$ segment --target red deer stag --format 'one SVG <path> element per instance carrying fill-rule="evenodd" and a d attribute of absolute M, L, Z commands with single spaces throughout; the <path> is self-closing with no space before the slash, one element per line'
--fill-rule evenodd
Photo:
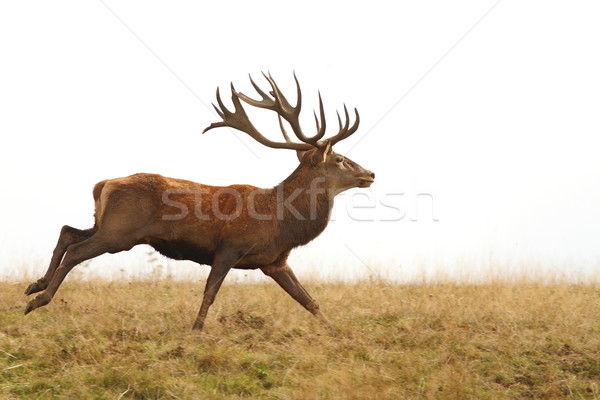
<path fill-rule="evenodd" d="M 202 304 L 192 329 L 202 329 L 207 312 L 230 268 L 258 269 L 275 280 L 288 294 L 324 323 L 329 324 L 317 304 L 298 281 L 287 262 L 291 250 L 316 238 L 328 224 L 335 195 L 348 189 L 369 187 L 374 181 L 374 174 L 347 158 L 332 151 L 332 146 L 353 134 L 358 129 L 359 115 L 355 108 L 355 122 L 351 127 L 348 112 L 344 105 L 345 122 L 338 113 L 339 131 L 334 136 L 323 140 L 326 124 L 322 100 L 319 94 L 319 119 L 315 111 L 316 135 L 308 136 L 302 131 L 299 121 L 301 106 L 301 91 L 296 75 L 297 103 L 293 108 L 270 75 L 265 75 L 272 89 L 269 96 L 250 78 L 252 84 L 262 99 L 255 100 L 231 88 L 234 112 L 225 107 L 217 89 L 215 110 L 223 120 L 211 124 L 204 132 L 217 127 L 230 127 L 245 133 L 267 147 L 297 150 L 300 164 L 292 174 L 274 188 L 262 189 L 247 185 L 218 187 L 152 174 L 140 174 L 102 181 L 94 186 L 95 222 L 93 229 L 81 230 L 68 226 L 63 226 L 46 275 L 26 288 L 25 295 L 44 291 L 28 303 L 25 314 L 49 303 L 70 270 L 81 262 L 103 254 L 128 250 L 139 244 L 148 244 L 164 255 L 177 260 L 190 260 L 211 266 L 204 292 Z M 275 142 L 263 136 L 251 123 L 240 100 L 251 106 L 276 111 L 285 142 Z M 286 120 L 299 142 L 291 141 L 281 119 Z"/>

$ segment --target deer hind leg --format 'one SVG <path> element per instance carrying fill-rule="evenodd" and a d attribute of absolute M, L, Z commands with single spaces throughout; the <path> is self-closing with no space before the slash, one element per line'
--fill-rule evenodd
<path fill-rule="evenodd" d="M 302 286 L 289 266 L 286 264 L 282 266 L 271 265 L 260 268 L 264 273 L 273 279 L 293 298 L 316 317 L 318 318 L 321 323 L 327 326 L 332 326 L 328 320 L 321 312 L 317 303 Z"/>
<path fill-rule="evenodd" d="M 108 252 L 112 253 L 130 249 L 136 242 L 128 243 L 129 242 L 115 244 L 115 241 L 98 234 L 96 234 L 86 239 L 68 246 L 61 264 L 55 270 L 45 290 L 29 302 L 25 310 L 25 315 L 36 309 L 49 303 L 67 275 L 74 267 L 84 261 Z M 120 235 L 114 235 L 115 238 Z"/>
<path fill-rule="evenodd" d="M 55 248 L 48 268 L 46 274 L 35 282 L 29 285 L 25 291 L 26 296 L 45 290 L 50 282 L 56 269 L 60 264 L 67 249 L 70 245 L 81 242 L 91 237 L 97 231 L 97 227 L 85 230 L 80 230 L 67 225 L 62 227 L 57 244 Z"/>

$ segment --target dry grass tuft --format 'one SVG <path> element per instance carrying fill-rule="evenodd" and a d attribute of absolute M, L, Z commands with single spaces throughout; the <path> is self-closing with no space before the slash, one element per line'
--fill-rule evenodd
<path fill-rule="evenodd" d="M 21 315 L 25 305 L 24 284 L 0 283 L 0 397 L 4 399 L 32 398 L 175 399 L 268 398 L 280 399 L 425 398 L 495 399 L 510 398 L 600 398 L 600 292 L 598 287 L 566 284 L 404 285 L 377 283 L 312 285 L 308 288 L 336 327 L 330 331 L 322 326 L 274 284 L 225 284 L 210 312 L 202 335 L 189 330 L 201 301 L 202 285 L 168 282 L 118 283 L 88 283 L 66 282 L 51 304 L 25 317 Z"/>

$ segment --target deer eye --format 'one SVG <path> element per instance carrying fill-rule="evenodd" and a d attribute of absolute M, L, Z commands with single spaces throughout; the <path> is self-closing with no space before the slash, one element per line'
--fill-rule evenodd
<path fill-rule="evenodd" d="M 339 156 L 336 158 L 336 162 L 338 163 L 342 163 L 344 159 L 342 158 L 344 157 Z"/>

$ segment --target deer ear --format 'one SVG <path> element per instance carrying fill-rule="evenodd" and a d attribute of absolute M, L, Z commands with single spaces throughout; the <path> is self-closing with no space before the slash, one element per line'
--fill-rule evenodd
<path fill-rule="evenodd" d="M 331 142 L 327 140 L 325 146 L 319 149 L 318 154 L 320 154 L 321 158 L 321 160 L 319 160 L 323 163 L 326 161 L 327 157 L 331 150 Z"/>
<path fill-rule="evenodd" d="M 303 158 L 307 152 L 307 151 L 302 150 L 298 150 L 296 151 L 298 160 L 301 162 Z"/>
<path fill-rule="evenodd" d="M 331 151 L 331 145 L 329 141 L 322 147 L 320 147 L 310 150 L 303 151 L 297 150 L 297 154 L 298 158 L 301 162 L 304 161 L 308 162 L 314 167 L 325 162 L 326 162 L 327 156 Z"/>

